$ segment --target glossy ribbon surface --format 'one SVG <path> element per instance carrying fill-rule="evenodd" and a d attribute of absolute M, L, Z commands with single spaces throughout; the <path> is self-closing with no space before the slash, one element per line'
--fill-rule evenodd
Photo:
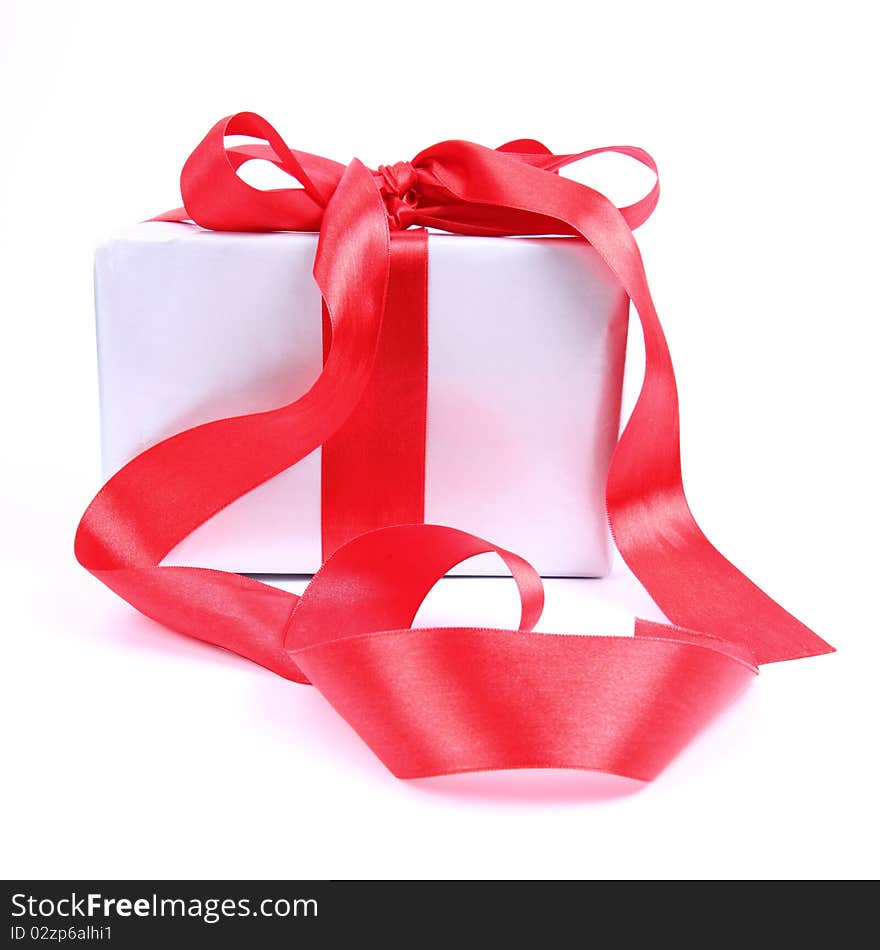
<path fill-rule="evenodd" d="M 519 140 L 495 150 L 461 140 L 439 143 L 407 162 L 371 171 L 355 159 L 348 166 L 289 148 L 265 119 L 244 112 L 217 123 L 186 162 L 180 181 L 185 208 L 160 216 L 221 231 L 320 230 L 314 273 L 323 298 L 328 329 L 324 370 L 305 396 L 276 410 L 211 422 L 171 437 L 141 454 L 110 479 L 88 508 L 77 531 L 76 554 L 81 564 L 143 613 L 180 632 L 225 647 L 295 681 L 314 683 L 396 775 L 406 778 L 483 769 L 574 766 L 650 780 L 765 663 L 827 653 L 833 649 L 761 591 L 710 544 L 690 513 L 681 481 L 678 403 L 673 369 L 632 232 L 656 206 L 658 185 L 638 203 L 620 210 L 595 190 L 557 175 L 562 167 L 601 151 L 619 152 L 657 170 L 647 153 L 627 146 L 556 156 L 534 140 Z M 626 290 L 642 323 L 646 354 L 644 383 L 610 466 L 606 495 L 611 532 L 623 558 L 672 623 L 636 621 L 635 638 L 531 633 L 544 601 L 540 579 L 520 557 L 451 527 L 414 524 L 372 530 L 341 515 L 337 538 L 367 530 L 341 547 L 324 537 L 328 558 L 301 598 L 245 577 L 206 569 L 160 566 L 162 560 L 188 533 L 232 501 L 334 439 L 357 414 L 381 411 L 391 360 L 382 357 L 382 322 L 409 313 L 425 238 L 413 226 L 477 235 L 573 235 L 591 243 Z M 502 556 L 523 596 L 520 629 L 411 629 L 419 605 L 434 583 L 456 563 L 489 550 Z M 298 180 L 300 187 L 259 192 L 237 176 L 241 164 L 254 158 L 269 160 Z M 376 492 L 372 462 L 344 483 L 322 487 L 337 511 L 354 511 L 358 494 Z M 383 484 L 412 485 L 412 474 L 382 458 Z M 226 146 L 226 135 L 255 136 L 262 144 Z M 419 425 L 418 385 L 409 411 L 410 427 Z M 395 391 L 412 393 L 412 379 Z"/>

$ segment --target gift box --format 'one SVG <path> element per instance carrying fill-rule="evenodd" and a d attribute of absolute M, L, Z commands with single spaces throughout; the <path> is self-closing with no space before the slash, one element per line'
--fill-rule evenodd
<path fill-rule="evenodd" d="M 833 649 L 757 587 L 713 546 L 693 518 L 682 484 L 678 399 L 671 359 L 633 233 L 655 209 L 660 187 L 621 209 L 598 192 L 558 174 L 566 166 L 602 151 L 623 154 L 657 171 L 649 154 L 628 145 L 558 155 L 533 139 L 519 139 L 494 149 L 461 140 L 436 143 L 408 161 L 372 170 L 355 158 L 347 165 L 290 148 L 271 125 L 255 113 L 238 113 L 216 123 L 184 163 L 180 178 L 183 206 L 108 241 L 98 252 L 96 279 L 105 467 L 112 475 L 84 512 L 73 545 L 80 564 L 140 611 L 170 628 L 235 652 L 291 680 L 314 685 L 400 778 L 517 768 L 585 768 L 649 781 L 768 663 L 827 653 Z M 539 574 L 600 575 L 608 566 L 606 514 L 618 552 L 669 622 L 635 621 L 633 637 L 533 634 L 545 600 Z M 444 574 L 484 553 L 498 554 L 515 581 L 522 605 L 517 629 L 458 627 L 412 628 L 422 601 Z M 617 442 L 628 300 L 641 325 L 645 358 L 643 386 Z M 237 175 L 243 163 L 268 160 L 299 185 L 258 191 Z M 240 574 L 315 573 L 301 595 Z"/>
<path fill-rule="evenodd" d="M 521 554 L 544 575 L 602 576 L 609 567 L 609 542 L 604 499 L 606 475 L 618 433 L 628 313 L 626 294 L 590 245 L 572 238 L 464 236 L 431 232 L 428 238 L 427 387 L 424 456 L 424 521 L 458 527 Z M 188 224 L 149 221 L 114 234 L 97 249 L 95 275 L 103 469 L 108 477 L 146 448 L 175 433 L 210 420 L 273 409 L 299 397 L 320 373 L 323 358 L 321 298 L 312 273 L 318 235 L 310 233 L 247 233 L 210 231 Z M 191 564 L 244 573 L 314 573 L 322 563 L 322 448 L 211 517 L 178 545 L 164 563 Z M 502 573 L 495 558 L 478 558 L 457 569 L 463 573 Z"/>

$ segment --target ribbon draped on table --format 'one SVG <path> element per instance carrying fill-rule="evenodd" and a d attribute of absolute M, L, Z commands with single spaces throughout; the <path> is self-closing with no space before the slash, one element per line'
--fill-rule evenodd
<path fill-rule="evenodd" d="M 712 716 L 750 681 L 760 664 L 831 652 L 831 647 L 766 595 L 711 545 L 690 514 L 681 479 L 678 402 L 672 365 L 632 231 L 651 214 L 660 186 L 634 205 L 619 209 L 596 190 L 557 175 L 562 167 L 603 150 L 621 153 L 657 170 L 647 153 L 629 146 L 556 156 L 534 140 L 518 140 L 495 150 L 464 141 L 437 143 L 407 162 L 371 171 L 356 159 L 347 166 L 288 147 L 271 125 L 253 113 L 240 113 L 216 124 L 185 163 L 180 182 L 185 207 L 159 217 L 231 231 L 321 231 L 313 271 L 325 304 L 325 364 L 308 393 L 281 408 L 202 424 L 163 441 L 136 457 L 107 482 L 84 513 L 74 544 L 79 563 L 144 614 L 182 633 L 225 647 L 297 682 L 314 684 L 396 775 L 405 778 L 486 769 L 561 767 L 601 770 L 644 780 L 652 779 Z M 620 554 L 671 623 L 635 622 L 635 638 L 531 633 L 544 605 L 541 579 L 521 557 L 454 528 L 423 524 L 418 453 L 394 453 L 395 435 L 424 441 L 424 368 L 404 358 L 419 350 L 426 317 L 426 226 L 469 235 L 573 235 L 591 244 L 624 287 L 640 318 L 645 340 L 645 375 L 641 392 L 612 459 L 605 490 L 609 523 Z M 236 499 L 321 447 L 326 461 L 322 487 L 324 564 L 300 597 L 236 574 L 159 563 L 193 529 Z M 498 553 L 515 578 L 523 603 L 519 629 L 410 628 L 420 604 L 437 580 L 460 561 L 485 551 Z M 302 187 L 261 192 L 242 181 L 237 170 L 249 159 L 267 159 L 296 179 Z M 259 138 L 264 144 L 226 145 L 227 134 Z M 382 453 L 359 451 L 359 439 L 386 447 Z"/>

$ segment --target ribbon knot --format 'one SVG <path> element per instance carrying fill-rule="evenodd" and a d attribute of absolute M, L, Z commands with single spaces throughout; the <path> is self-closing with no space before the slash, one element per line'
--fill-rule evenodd
<path fill-rule="evenodd" d="M 407 228 L 415 220 L 412 213 L 418 199 L 416 188 L 418 174 L 411 162 L 398 162 L 392 165 L 380 165 L 377 174 L 378 185 L 386 206 L 390 223 L 393 229 L 400 230 Z"/>

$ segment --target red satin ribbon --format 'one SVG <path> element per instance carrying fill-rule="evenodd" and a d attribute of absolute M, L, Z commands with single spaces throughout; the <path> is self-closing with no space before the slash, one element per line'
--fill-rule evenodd
<path fill-rule="evenodd" d="M 326 560 L 339 546 L 366 532 L 391 525 L 424 522 L 424 503 L 428 362 L 428 270 L 427 230 L 419 229 L 392 231 L 389 279 L 384 313 L 370 379 L 348 421 L 323 444 L 321 460 L 322 494 L 322 560 Z M 333 335 L 325 332 L 325 358 L 329 353 Z"/>
<path fill-rule="evenodd" d="M 762 592 L 715 549 L 700 531 L 687 505 L 681 482 L 678 403 L 672 366 L 632 232 L 655 207 L 659 186 L 631 207 L 618 209 L 600 193 L 555 174 L 564 166 L 599 151 L 619 151 L 657 170 L 648 154 L 628 146 L 559 156 L 528 139 L 494 150 L 463 141 L 440 142 L 409 162 L 371 172 L 355 159 L 348 167 L 288 147 L 264 119 L 245 112 L 218 122 L 188 160 L 180 177 L 185 208 L 160 217 L 220 230 L 321 230 L 314 269 L 332 334 L 323 372 L 307 394 L 277 410 L 208 423 L 165 440 L 131 461 L 104 486 L 84 514 L 75 543 L 79 562 L 140 611 L 183 633 L 223 646 L 298 682 L 313 682 L 397 776 L 412 777 L 483 769 L 562 767 L 595 769 L 642 779 L 652 779 L 715 712 L 750 681 L 759 664 L 830 652 L 832 648 Z M 393 266 L 392 247 L 412 252 L 422 237 L 391 241 L 391 234 L 414 225 L 482 235 L 571 234 L 591 243 L 620 281 L 638 312 L 645 337 L 646 365 L 642 390 L 613 458 L 607 481 L 607 507 L 612 533 L 624 559 L 672 623 L 636 621 L 635 638 L 532 634 L 544 600 L 539 576 L 519 557 L 451 527 L 406 524 L 364 533 L 329 556 L 301 598 L 238 575 L 158 564 L 192 530 L 230 502 L 329 442 L 364 405 L 385 397 L 370 393 Z M 436 580 L 463 559 L 490 550 L 501 555 L 522 593 L 520 630 L 410 629 L 419 605 Z M 251 158 L 268 159 L 295 177 L 303 187 L 260 192 L 239 179 L 237 169 Z M 225 147 L 230 133 L 258 137 L 268 144 Z M 342 492 L 375 491 L 353 480 Z"/>

